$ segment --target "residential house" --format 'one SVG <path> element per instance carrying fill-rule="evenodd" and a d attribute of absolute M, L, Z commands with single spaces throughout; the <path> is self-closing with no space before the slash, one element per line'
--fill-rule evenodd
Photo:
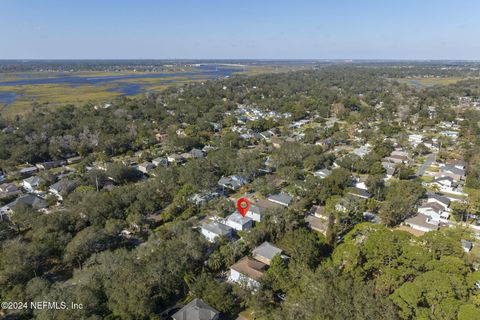
<path fill-rule="evenodd" d="M 216 310 L 208 305 L 203 300 L 196 298 L 186 305 L 181 309 L 171 316 L 173 320 L 220 320 L 220 313 Z"/>
<path fill-rule="evenodd" d="M 74 164 L 79 162 L 83 159 L 82 158 L 81 156 L 73 156 L 75 157 L 71 157 L 66 160 L 67 164 Z"/>
<path fill-rule="evenodd" d="M 37 172 L 38 172 L 38 168 L 34 166 L 30 167 L 22 168 L 17 172 L 23 177 L 28 177 L 32 175 Z"/>
<path fill-rule="evenodd" d="M 45 180 L 40 177 L 36 176 L 33 176 L 23 180 L 21 184 L 24 189 L 28 192 L 33 193 L 38 193 L 39 191 L 39 187 L 46 182 L 45 181 Z"/>
<path fill-rule="evenodd" d="M 269 201 L 274 203 L 279 204 L 283 206 L 288 207 L 291 202 L 293 198 L 289 195 L 284 193 L 282 193 L 278 194 L 271 195 L 266 199 Z"/>
<path fill-rule="evenodd" d="M 234 212 L 225 219 L 224 224 L 238 231 L 244 231 L 253 228 L 253 222 L 254 220 L 249 217 L 245 216 L 245 217 L 238 213 L 239 212 Z"/>
<path fill-rule="evenodd" d="M 185 162 L 185 158 L 182 155 L 178 154 L 172 154 L 167 156 L 167 161 L 170 163 L 174 163 L 179 164 Z"/>
<path fill-rule="evenodd" d="M 446 197 L 433 192 L 427 192 L 427 202 L 430 203 L 436 203 L 442 206 L 444 210 L 447 210 L 448 209 L 451 202 L 449 198 Z"/>
<path fill-rule="evenodd" d="M 14 210 L 15 206 L 20 205 L 24 205 L 29 206 L 37 210 L 42 210 L 47 208 L 48 206 L 46 202 L 41 198 L 35 195 L 30 194 L 26 194 L 19 197 L 12 202 L 0 208 L 0 215 L 5 216 L 6 214 L 7 218 Z"/>
<path fill-rule="evenodd" d="M 195 149 L 190 150 L 190 154 L 192 158 L 201 158 L 205 157 L 205 153 L 202 150 L 194 148 Z"/>
<path fill-rule="evenodd" d="M 60 167 L 66 164 L 66 161 L 62 160 L 58 160 L 54 161 L 51 161 L 39 163 L 36 164 L 36 167 L 40 170 L 48 170 L 53 168 Z"/>
<path fill-rule="evenodd" d="M 395 164 L 390 162 L 385 162 L 385 161 L 381 163 L 383 167 L 384 167 L 386 171 L 385 176 L 385 180 L 391 179 L 395 173 L 396 169 L 396 165 Z"/>
<path fill-rule="evenodd" d="M 198 206 L 204 205 L 205 204 L 212 199 L 213 199 L 220 196 L 220 194 L 216 192 L 210 192 L 208 193 L 201 193 L 203 194 L 197 193 L 193 194 L 188 200 L 194 203 Z"/>
<path fill-rule="evenodd" d="M 241 259 L 230 267 L 229 281 L 237 283 L 254 290 L 260 287 L 260 280 L 263 275 L 267 269 L 268 265 L 262 262 L 250 257 L 246 256 Z"/>
<path fill-rule="evenodd" d="M 258 134 L 260 137 L 268 142 L 269 141 L 275 136 L 273 132 L 269 130 L 270 131 L 265 131 Z"/>
<path fill-rule="evenodd" d="M 447 137 L 451 138 L 452 140 L 456 140 L 458 138 L 459 134 L 459 132 L 458 131 L 450 130 L 444 130 L 446 131 L 441 131 L 440 134 Z"/>
<path fill-rule="evenodd" d="M 259 246 L 254 249 L 253 250 L 252 255 L 254 259 L 263 263 L 270 266 L 273 259 L 276 255 L 281 255 L 283 251 L 283 250 L 275 246 L 268 242 L 264 242 Z"/>
<path fill-rule="evenodd" d="M 233 228 L 222 223 L 216 221 L 212 221 L 207 223 L 202 224 L 201 229 L 201 233 L 211 242 L 215 242 L 216 238 L 225 236 L 223 237 L 232 238 L 233 236 Z"/>
<path fill-rule="evenodd" d="M 456 167 L 456 168 L 461 170 L 465 170 L 466 168 L 467 163 L 463 160 L 453 159 L 448 159 L 446 162 L 446 164 L 452 166 Z"/>
<path fill-rule="evenodd" d="M 412 144 L 415 148 L 418 144 L 422 143 L 423 137 L 422 135 L 418 134 L 412 134 L 408 136 L 408 139 L 411 145 Z"/>
<path fill-rule="evenodd" d="M 460 169 L 456 166 L 447 164 L 441 167 L 438 176 L 443 177 L 452 177 L 454 180 L 459 181 L 464 179 L 465 177 L 465 171 L 464 169 Z"/>
<path fill-rule="evenodd" d="M 250 217 L 252 219 L 257 222 L 261 221 L 266 210 L 280 208 L 284 207 L 283 206 L 283 205 L 264 199 L 257 199 L 256 201 L 252 202 L 248 212 L 247 212 L 246 216 Z"/>
<path fill-rule="evenodd" d="M 247 217 L 251 218 L 253 221 L 260 222 L 262 218 L 262 216 L 264 209 L 256 205 L 252 204 L 251 204 L 248 211 L 247 210 L 246 217 Z"/>
<path fill-rule="evenodd" d="M 158 166 L 162 166 L 164 167 L 168 166 L 168 160 L 166 158 L 158 157 L 152 160 L 153 165 L 154 165 L 158 167 Z"/>
<path fill-rule="evenodd" d="M 147 174 L 154 169 L 155 169 L 155 165 L 153 163 L 149 162 L 144 162 L 138 165 L 138 170 L 143 173 L 146 174 Z"/>
<path fill-rule="evenodd" d="M 429 216 L 432 220 L 442 222 L 448 222 L 449 216 L 450 218 L 450 214 L 449 212 L 445 210 L 443 206 L 435 202 L 426 202 L 419 206 L 417 210 L 420 213 Z"/>
<path fill-rule="evenodd" d="M 439 229 L 439 221 L 435 221 L 428 216 L 420 213 L 418 214 L 405 220 L 405 224 L 409 225 L 412 228 L 419 231 L 425 232 L 434 231 Z"/>
<path fill-rule="evenodd" d="M 391 152 L 390 156 L 400 156 L 409 158 L 408 157 L 408 152 L 402 149 L 396 149 Z"/>
<path fill-rule="evenodd" d="M 331 174 L 331 170 L 324 168 L 325 169 L 318 170 L 313 173 L 314 176 L 319 178 L 323 179 L 327 177 Z"/>
<path fill-rule="evenodd" d="M 325 235 L 327 234 L 328 226 L 328 220 L 325 220 L 318 217 L 314 215 L 307 215 L 305 218 L 305 222 L 307 223 L 308 227 Z"/>
<path fill-rule="evenodd" d="M 59 201 L 63 201 L 63 198 L 71 192 L 76 188 L 76 182 L 68 180 L 69 179 L 62 179 L 49 187 L 47 192 L 49 192 L 55 196 Z"/>
<path fill-rule="evenodd" d="M 362 158 L 368 154 L 369 153 L 371 148 L 370 144 L 366 144 L 360 147 L 353 150 L 353 153 L 361 158 Z"/>
<path fill-rule="evenodd" d="M 224 188 L 229 189 L 235 191 L 246 184 L 247 180 L 244 178 L 240 176 L 236 175 L 231 175 L 233 176 L 225 177 L 221 177 L 219 181 L 218 180 L 218 185 Z"/>
<path fill-rule="evenodd" d="M 351 187 L 353 188 L 349 188 L 349 194 L 363 199 L 367 199 L 372 197 L 372 195 L 365 189 L 357 187 Z"/>
<path fill-rule="evenodd" d="M 435 179 L 430 183 L 432 186 L 436 186 L 438 187 L 440 191 L 447 192 L 454 192 L 457 185 L 454 178 L 453 178 L 449 176 L 445 176 L 443 177 L 439 177 Z"/>
<path fill-rule="evenodd" d="M 0 199 L 8 198 L 22 193 L 14 184 L 10 183 L 5 183 L 0 185 Z"/>
<path fill-rule="evenodd" d="M 392 155 L 389 156 L 384 158 L 383 160 L 389 162 L 397 164 L 404 164 L 408 163 L 409 159 L 408 156 L 392 154 Z"/>

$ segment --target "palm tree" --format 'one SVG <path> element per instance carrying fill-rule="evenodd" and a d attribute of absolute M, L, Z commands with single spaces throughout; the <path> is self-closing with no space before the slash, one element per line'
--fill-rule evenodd
<path fill-rule="evenodd" d="M 213 254 L 212 254 L 208 260 L 207 264 L 210 269 L 215 272 L 219 271 L 222 268 L 223 264 L 222 258 L 219 254 L 215 253 Z"/>

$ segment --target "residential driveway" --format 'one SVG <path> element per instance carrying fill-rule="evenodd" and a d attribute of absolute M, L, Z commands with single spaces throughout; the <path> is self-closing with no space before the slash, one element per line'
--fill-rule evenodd
<path fill-rule="evenodd" d="M 432 153 L 428 155 L 427 155 L 426 159 L 423 164 L 419 167 L 417 171 L 416 176 L 419 177 L 423 176 L 427 170 L 435 160 L 437 155 L 436 153 Z"/>

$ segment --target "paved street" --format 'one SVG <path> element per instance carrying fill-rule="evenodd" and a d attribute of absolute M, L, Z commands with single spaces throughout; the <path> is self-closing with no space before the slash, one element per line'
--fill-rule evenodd
<path fill-rule="evenodd" d="M 428 155 L 427 155 L 426 159 L 423 164 L 419 167 L 417 171 L 416 176 L 419 177 L 423 176 L 426 171 L 436 159 L 437 153 L 432 153 Z"/>

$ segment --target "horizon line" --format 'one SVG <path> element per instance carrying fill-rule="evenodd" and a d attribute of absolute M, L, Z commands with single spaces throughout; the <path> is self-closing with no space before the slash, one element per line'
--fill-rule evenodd
<path fill-rule="evenodd" d="M 326 62 L 331 61 L 346 61 L 350 62 L 357 61 L 434 61 L 457 62 L 480 62 L 480 59 L 465 59 L 457 58 L 459 59 L 443 58 L 369 58 L 0 58 L 0 61 L 22 61 L 26 62 L 31 61 L 153 61 L 151 60 L 160 61 L 235 61 L 305 61 L 309 62 L 314 61 L 322 61 Z"/>

